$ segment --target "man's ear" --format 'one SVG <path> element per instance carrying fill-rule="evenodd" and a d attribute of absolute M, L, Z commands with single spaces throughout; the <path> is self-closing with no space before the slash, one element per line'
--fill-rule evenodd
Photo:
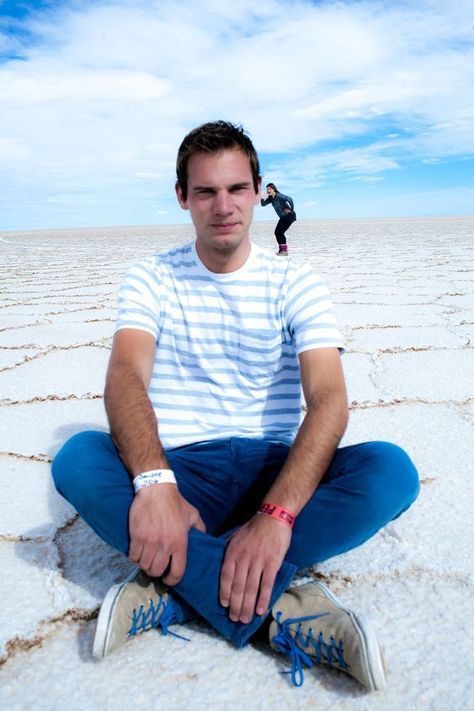
<path fill-rule="evenodd" d="M 178 202 L 180 206 L 183 210 L 188 210 L 187 200 L 185 200 L 183 194 L 182 189 L 178 181 L 177 181 L 175 185 L 175 189 L 177 197 Z"/>
<path fill-rule="evenodd" d="M 258 179 L 256 196 L 256 200 L 255 204 L 259 204 L 260 202 L 260 198 L 262 186 L 262 181 L 261 177 L 259 178 Z"/>

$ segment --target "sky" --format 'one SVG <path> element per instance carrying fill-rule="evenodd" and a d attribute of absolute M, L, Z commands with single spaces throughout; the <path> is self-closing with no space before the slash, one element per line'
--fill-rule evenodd
<path fill-rule="evenodd" d="M 0 230 L 15 230 L 179 223 L 190 219 L 178 206 L 174 192 L 176 151 L 187 131 L 208 120 L 223 119 L 244 125 L 259 153 L 264 183 L 271 181 L 294 200 L 299 219 L 474 214 L 474 0 L 343 0 L 337 1 L 237 0 L 67 0 L 0 0 Z M 255 220 L 275 220 L 272 207 L 255 209 Z"/>

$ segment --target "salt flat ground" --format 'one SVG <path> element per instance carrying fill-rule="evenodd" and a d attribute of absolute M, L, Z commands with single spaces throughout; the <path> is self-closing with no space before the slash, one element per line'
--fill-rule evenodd
<path fill-rule="evenodd" d="M 474 218 L 360 221 L 300 221 L 288 232 L 292 256 L 311 262 L 329 283 L 348 346 L 344 361 L 352 413 L 344 443 L 373 439 L 387 439 L 405 446 L 420 471 L 421 491 L 415 506 L 362 547 L 318 566 L 309 573 L 323 578 L 347 605 L 371 618 L 385 647 L 388 666 L 388 690 L 368 695 L 346 675 L 321 668 L 306 671 L 304 687 L 292 688 L 278 656 L 257 645 L 237 651 L 202 623 L 191 624 L 185 633 L 190 642 L 151 631 L 99 663 L 90 656 L 97 609 L 108 587 L 132 569 L 89 530 L 50 485 L 49 463 L 65 438 L 85 428 L 106 428 L 101 394 L 115 316 L 115 291 L 126 267 L 143 256 L 184 242 L 193 235 L 189 226 L 0 234 L 1 274 L 0 303 L 0 448 L 2 492 L 0 499 L 0 707 L 4 709 L 212 709 L 266 709 L 278 707 L 354 710 L 473 709 L 473 620 L 474 386 Z M 274 250 L 273 223 L 256 223 L 252 233 L 255 241 Z"/>

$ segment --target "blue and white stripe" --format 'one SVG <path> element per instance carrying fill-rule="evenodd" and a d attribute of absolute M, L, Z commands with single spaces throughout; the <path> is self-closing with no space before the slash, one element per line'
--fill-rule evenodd
<path fill-rule="evenodd" d="M 212 273 L 202 264 L 192 243 L 154 256 L 134 266 L 128 271 L 119 293 L 119 316 L 116 330 L 127 328 L 143 330 L 153 335 L 157 342 L 153 371 L 148 392 L 158 420 L 160 437 L 165 448 L 231 436 L 266 437 L 291 443 L 301 422 L 301 389 L 298 355 L 306 350 L 324 347 L 343 347 L 327 287 L 308 265 L 282 259 L 253 244 L 246 264 L 235 272 L 224 274 Z"/>

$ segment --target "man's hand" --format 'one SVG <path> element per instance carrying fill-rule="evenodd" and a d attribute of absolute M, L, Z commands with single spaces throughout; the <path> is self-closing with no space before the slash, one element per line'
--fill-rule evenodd
<path fill-rule="evenodd" d="M 169 568 L 164 582 L 169 585 L 176 585 L 184 574 L 186 566 L 188 535 L 189 529 L 193 527 L 204 532 L 205 526 L 197 509 L 183 498 L 175 484 L 157 484 L 139 490 L 131 506 L 129 516 L 129 529 L 131 542 L 129 554 L 129 559 L 138 564 L 150 577 L 160 577 Z"/>
<path fill-rule="evenodd" d="M 232 621 L 246 623 L 250 622 L 254 613 L 262 615 L 267 611 L 277 573 L 281 566 L 291 542 L 291 529 L 279 522 L 265 515 L 257 514 L 233 535 L 227 547 L 220 578 L 220 602 L 225 607 L 229 607 L 229 616 Z"/>

